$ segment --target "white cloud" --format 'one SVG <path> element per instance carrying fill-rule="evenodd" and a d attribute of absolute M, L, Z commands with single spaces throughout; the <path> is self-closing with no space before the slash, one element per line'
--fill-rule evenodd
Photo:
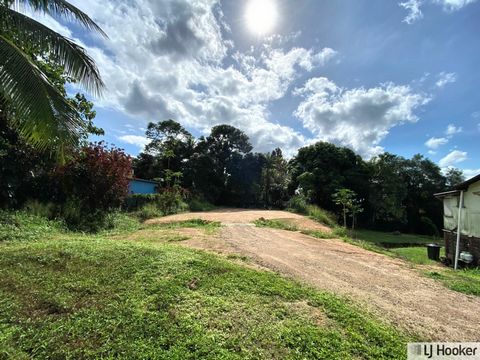
<path fill-rule="evenodd" d="M 471 178 L 480 174 L 480 168 L 478 169 L 460 169 L 462 170 L 464 175 L 467 180 Z"/>
<path fill-rule="evenodd" d="M 462 132 L 463 131 L 462 127 L 456 127 L 455 125 L 451 124 L 449 124 L 446 129 L 445 132 L 445 136 L 446 134 L 449 138 L 450 137 L 454 135 Z"/>
<path fill-rule="evenodd" d="M 453 150 L 439 161 L 440 168 L 441 167 L 447 167 L 464 161 L 467 160 L 467 152 L 465 152 L 457 150 Z"/>
<path fill-rule="evenodd" d="M 434 3 L 438 4 L 443 6 L 444 10 L 449 11 L 454 11 L 459 10 L 465 6 L 472 3 L 476 2 L 478 0 L 434 0 Z"/>
<path fill-rule="evenodd" d="M 430 149 L 437 149 L 441 146 L 447 144 L 449 140 L 446 138 L 437 138 L 433 137 L 431 138 L 425 142 L 425 145 Z"/>
<path fill-rule="evenodd" d="M 362 155 L 368 157 L 373 156 L 384 150 L 379 144 L 387 135 L 390 129 L 405 122 L 415 122 L 419 119 L 414 112 L 419 107 L 427 103 L 430 99 L 426 95 L 414 93 L 409 86 L 401 86 L 390 83 L 367 89 L 363 88 L 343 89 L 331 81 L 325 78 L 312 78 L 306 82 L 304 86 L 294 90 L 294 94 L 304 96 L 303 100 L 299 105 L 294 115 L 301 120 L 305 128 L 309 129 L 317 139 L 333 142 L 353 149 Z"/>
<path fill-rule="evenodd" d="M 398 4 L 402 7 L 405 8 L 408 12 L 407 16 L 404 18 L 403 22 L 406 22 L 407 24 L 411 24 L 420 19 L 423 18 L 423 14 L 421 10 L 421 0 L 408 0 L 406 1 Z"/>
<path fill-rule="evenodd" d="M 115 109 L 140 119 L 135 127 L 142 127 L 147 120 L 154 121 L 169 118 L 177 120 L 190 129 L 205 133 L 214 125 L 226 123 L 239 127 L 249 135 L 256 151 L 269 150 L 276 146 L 281 146 L 287 155 L 310 141 L 293 129 L 270 120 L 269 105 L 274 101 L 284 97 L 295 80 L 311 71 L 326 64 L 337 56 L 337 52 L 330 48 L 285 48 L 289 39 L 274 39 L 245 52 L 233 52 L 233 42 L 228 37 L 231 32 L 224 22 L 219 0 L 138 0 L 134 2 L 127 0 L 86 1 L 75 0 L 71 1 L 94 18 L 110 37 L 103 40 L 94 35 L 96 47 L 87 46 L 87 51 L 96 61 L 108 89 L 104 97 L 95 101 L 97 106 Z"/>
<path fill-rule="evenodd" d="M 321 51 L 314 55 L 314 63 L 317 63 L 322 66 L 329 62 L 332 59 L 338 55 L 338 52 L 332 49 L 327 47 L 328 48 L 323 48 Z"/>
<path fill-rule="evenodd" d="M 125 143 L 135 145 L 142 149 L 144 148 L 144 146 L 150 142 L 146 137 L 135 135 L 124 135 L 116 137 L 120 140 Z"/>
<path fill-rule="evenodd" d="M 436 86 L 440 88 L 442 88 L 449 83 L 454 83 L 457 79 L 457 77 L 455 73 L 451 73 L 441 72 L 437 77 L 438 79 L 436 83 Z"/>
<path fill-rule="evenodd" d="M 465 6 L 472 3 L 476 2 L 478 0 L 406 0 L 408 1 L 398 3 L 400 4 L 398 5 L 404 8 L 408 11 L 408 15 L 404 18 L 403 22 L 410 24 L 414 23 L 414 22 L 423 18 L 423 13 L 421 8 L 425 3 L 429 3 L 442 6 L 443 10 L 447 12 L 451 12 L 456 11 L 461 9 Z"/>

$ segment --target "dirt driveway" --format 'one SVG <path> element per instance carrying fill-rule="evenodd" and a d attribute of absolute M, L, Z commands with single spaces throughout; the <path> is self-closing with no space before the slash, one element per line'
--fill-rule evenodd
<path fill-rule="evenodd" d="M 217 236 L 206 239 L 205 237 L 188 240 L 185 244 L 192 247 L 225 252 L 233 252 L 248 256 L 257 264 L 304 281 L 314 286 L 348 297 L 365 306 L 384 319 L 410 332 L 418 334 L 427 339 L 442 341 L 480 341 L 480 298 L 451 291 L 436 281 L 423 276 L 406 262 L 368 251 L 340 240 L 316 239 L 297 232 L 255 227 L 251 222 L 261 217 L 268 219 L 286 219 L 297 224 L 301 228 L 312 228 L 325 230 L 325 227 L 299 215 L 281 211 L 241 210 L 227 210 L 182 214 L 151 220 L 151 222 L 168 222 L 196 218 L 219 221 L 224 224 Z"/>

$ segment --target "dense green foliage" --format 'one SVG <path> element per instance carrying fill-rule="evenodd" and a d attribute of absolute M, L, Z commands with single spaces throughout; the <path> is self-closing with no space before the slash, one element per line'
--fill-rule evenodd
<path fill-rule="evenodd" d="M 136 176 L 163 181 L 163 186 L 168 187 L 166 179 L 169 173 L 176 173 L 179 186 L 188 189 L 194 197 L 200 197 L 216 205 L 269 208 L 291 208 L 303 214 L 318 213 L 320 208 L 339 214 L 346 226 L 355 227 L 356 223 L 362 227 L 437 235 L 442 224 L 442 204 L 432 195 L 463 179 L 459 170 L 451 170 L 444 176 L 437 165 L 419 155 L 409 159 L 386 153 L 366 161 L 349 149 L 322 142 L 299 149 L 298 153 L 288 162 L 279 148 L 267 154 L 253 153 L 247 135 L 228 124 L 213 127 L 210 135 L 197 140 L 173 119 L 149 125 L 146 136 L 152 141 L 133 163 Z M 349 195 L 343 201 L 334 195 L 343 192 Z M 319 214 L 325 224 L 330 223 L 323 214 Z M 309 204 L 318 206 L 308 209 Z"/>
<path fill-rule="evenodd" d="M 78 111 L 59 89 L 47 68 L 38 65 L 38 58 L 48 57 L 55 65 L 62 68 L 62 72 L 73 82 L 77 82 L 92 93 L 99 93 L 104 86 L 94 62 L 82 48 L 69 39 L 18 11 L 19 3 L 34 11 L 66 20 L 73 20 L 86 29 L 105 35 L 101 29 L 84 13 L 74 6 L 64 0 L 31 0 L 15 1 L 7 0 L 0 3 L 0 104 L 8 103 L 15 115 L 8 118 L 9 126 L 13 127 L 30 144 L 42 149 L 48 149 L 62 154 L 65 146 L 75 144 L 78 138 L 85 128 L 85 124 Z"/>
<path fill-rule="evenodd" d="M 34 242 L 14 241 L 0 243 L 0 269 L 0 358 L 68 358 L 188 359 L 209 358 L 236 359 L 254 358 L 271 359 L 342 359 L 353 358 L 376 359 L 405 359 L 405 342 L 413 340 L 391 326 L 380 322 L 350 302 L 330 294 L 309 288 L 270 272 L 258 271 L 238 265 L 214 255 L 171 245 L 177 227 L 190 226 L 204 227 L 212 225 L 194 222 L 147 229 L 145 235 L 136 232 L 119 235 L 88 236 L 74 233 L 56 233 L 52 239 L 45 237 Z"/>
<path fill-rule="evenodd" d="M 302 195 L 294 195 L 289 201 L 287 205 L 287 209 L 307 216 L 321 223 L 334 228 L 337 224 L 335 217 L 333 214 L 315 205 L 309 204 L 306 198 Z"/>

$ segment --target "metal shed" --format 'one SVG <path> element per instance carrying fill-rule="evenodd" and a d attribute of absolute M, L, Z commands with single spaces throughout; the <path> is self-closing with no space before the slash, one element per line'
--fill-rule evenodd
<path fill-rule="evenodd" d="M 446 256 L 448 260 L 455 264 L 459 254 L 465 251 L 471 253 L 474 257 L 474 263 L 480 266 L 480 174 L 456 186 L 450 191 L 434 194 L 438 198 L 443 200 L 444 214 L 444 226 L 443 230 L 445 243 Z"/>

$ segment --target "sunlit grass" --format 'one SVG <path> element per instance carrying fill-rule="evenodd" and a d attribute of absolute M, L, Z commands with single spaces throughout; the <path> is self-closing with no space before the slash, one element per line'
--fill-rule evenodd
<path fill-rule="evenodd" d="M 17 239 L 0 243 L 0 358 L 75 358 L 182 359 L 216 358 L 227 359 L 314 359 L 341 359 L 354 358 L 377 359 L 405 359 L 405 345 L 411 338 L 389 325 L 383 323 L 351 302 L 281 277 L 275 273 L 249 269 L 232 262 L 247 259 L 226 258 L 173 245 L 168 239 L 186 226 L 196 226 L 200 232 L 213 224 L 196 221 L 149 227 L 136 231 L 130 225 L 113 236 L 106 233 L 93 235 L 59 232 L 34 241 Z M 150 233 L 148 240 L 132 239 L 142 231 Z M 162 241 L 152 242 L 153 237 L 164 236 Z"/>

